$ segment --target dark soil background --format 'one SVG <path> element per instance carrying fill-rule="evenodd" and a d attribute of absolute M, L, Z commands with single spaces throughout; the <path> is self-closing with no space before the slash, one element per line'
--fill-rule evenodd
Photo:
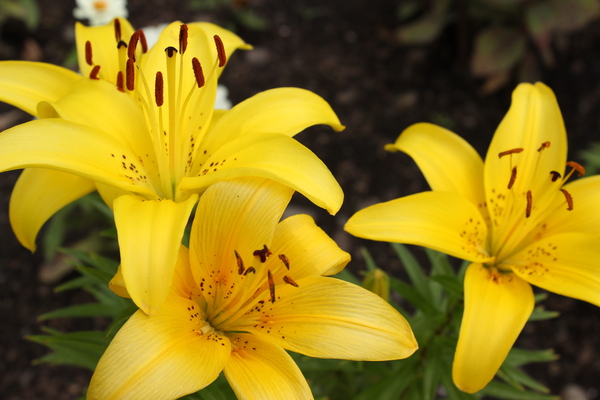
<path fill-rule="evenodd" d="M 355 239 L 343 232 L 342 226 L 350 215 L 368 205 L 424 190 L 427 186 L 414 163 L 406 155 L 386 153 L 382 148 L 411 123 L 426 121 L 441 124 L 462 135 L 484 154 L 497 125 L 508 108 L 514 83 L 491 95 L 483 96 L 478 92 L 482 82 L 470 76 L 466 59 L 458 49 L 471 46 L 474 27 L 466 26 L 466 40 L 461 40 L 451 24 L 435 44 L 424 47 L 401 47 L 392 40 L 392 31 L 399 25 L 395 15 L 398 0 L 304 0 L 300 1 L 260 0 L 237 1 L 237 6 L 252 11 L 269 24 L 263 32 L 232 22 L 234 14 L 228 6 L 205 12 L 194 11 L 186 1 L 135 0 L 129 2 L 130 21 L 137 28 L 179 19 L 185 21 L 208 20 L 235 28 L 238 34 L 256 47 L 252 52 L 238 52 L 231 60 L 222 78 L 234 104 L 260 91 L 274 87 L 293 86 L 312 90 L 328 100 L 347 129 L 339 134 L 319 126 L 296 136 L 327 163 L 346 193 L 345 205 L 335 218 L 298 197 L 296 207 L 315 216 L 318 222 L 345 249 L 353 253 L 352 269 L 359 270 L 363 265 L 357 248 L 364 245 L 372 252 L 380 266 L 392 274 L 401 276 L 400 266 L 387 245 Z M 42 260 L 39 253 L 31 254 L 19 245 L 10 229 L 7 214 L 9 196 L 18 172 L 0 174 L 0 398 L 9 400 L 26 399 L 78 399 L 87 384 L 91 374 L 75 368 L 32 366 L 32 361 L 46 353 L 47 349 L 23 339 L 28 335 L 42 333 L 36 316 L 53 309 L 87 300 L 84 293 L 52 293 L 54 285 L 41 282 L 38 274 Z M 550 294 L 545 303 L 547 309 L 560 311 L 560 317 L 549 321 L 528 323 L 517 344 L 532 349 L 554 348 L 561 358 L 557 361 L 528 368 L 529 372 L 566 400 L 598 399 L 600 387 L 600 309 L 586 303 Z M 596 23 L 568 37 L 557 55 L 557 67 L 542 72 L 542 80 L 554 90 L 561 106 L 569 135 L 570 159 L 582 161 L 577 152 L 599 139 L 600 117 L 600 53 L 600 25 Z M 42 15 L 39 29 L 30 33 L 18 20 L 10 20 L 0 28 L 0 59 L 27 59 L 62 64 L 73 45 L 73 2 L 69 0 L 39 1 Z M 0 111 L 0 129 L 28 120 L 27 115 L 3 105 Z M 101 326 L 102 321 L 59 321 L 46 323 L 57 329 L 71 330 Z"/>

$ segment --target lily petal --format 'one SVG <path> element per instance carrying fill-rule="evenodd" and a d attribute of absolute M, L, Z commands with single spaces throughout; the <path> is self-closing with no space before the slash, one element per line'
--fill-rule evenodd
<path fill-rule="evenodd" d="M 17 61 L 2 61 L 0 64 L 0 101 L 5 102 L 17 107 L 34 116 L 37 116 L 37 104 L 41 101 L 54 101 L 65 95 L 69 90 L 72 84 L 81 79 L 80 75 L 68 69 L 50 64 L 37 62 Z"/>
<path fill-rule="evenodd" d="M 23 171 L 14 187 L 10 200 L 9 215 L 11 225 L 16 236 L 22 245 L 32 251 L 36 250 L 35 240 L 39 231 L 45 222 L 61 208 L 75 200 L 95 190 L 94 182 L 81 177 L 60 171 L 38 168 L 30 168 Z"/>
<path fill-rule="evenodd" d="M 600 257 L 600 236 L 596 235 L 572 232 L 554 235 L 536 242 L 506 262 L 512 268 L 513 272 L 527 282 L 555 293 L 586 301 L 600 307 L 600 270 L 597 264 Z"/>
<path fill-rule="evenodd" d="M 130 162 L 137 162 L 138 156 L 117 140 L 94 128 L 59 119 L 42 119 L 28 122 L 4 131 L 0 135 L 0 171 L 4 171 L 29 167 L 40 167 L 58 170 L 70 173 L 95 181 L 108 184 L 125 190 L 150 196 L 155 196 L 153 191 L 135 179 L 147 174 L 143 165 L 137 164 L 135 171 L 129 169 L 127 165 L 123 165 L 126 160 Z"/>
<path fill-rule="evenodd" d="M 270 248 L 275 255 L 284 254 L 290 262 L 289 274 L 296 280 L 309 276 L 334 275 L 343 269 L 350 260 L 350 255 L 339 248 L 335 242 L 320 228 L 316 225 L 312 217 L 305 215 L 294 215 L 279 223 Z M 283 262 L 277 257 L 270 257 L 264 267 L 275 272 L 278 268 L 269 266 L 273 264 L 279 264 Z M 280 274 L 273 277 L 277 280 L 283 277 L 284 273 L 288 274 L 287 269 L 283 268 Z"/>
<path fill-rule="evenodd" d="M 329 170 L 315 154 L 295 140 L 285 135 L 279 134 L 256 134 L 244 136 L 221 147 L 206 161 L 201 176 L 183 178 L 179 188 L 183 191 L 197 192 L 219 181 L 245 176 L 253 176 L 267 178 L 277 181 L 301 193 L 318 206 L 327 209 L 331 214 L 335 214 L 341 206 L 343 199 L 343 191 Z"/>
<path fill-rule="evenodd" d="M 485 198 L 483 187 L 483 161 L 479 155 L 468 142 L 452 132 L 441 127 L 427 123 L 417 123 L 404 130 L 394 144 L 385 145 L 387 151 L 401 151 L 406 153 L 414 159 L 427 180 L 432 190 L 437 191 L 444 191 L 457 193 L 465 197 L 482 210 L 484 209 Z"/>
<path fill-rule="evenodd" d="M 126 195 L 118 198 L 113 202 L 114 207 L 115 221 L 121 253 L 122 274 L 128 291 L 136 305 L 146 313 L 150 315 L 154 314 L 165 300 L 170 290 L 175 266 L 182 238 L 192 210 L 197 201 L 197 195 L 192 196 L 183 202 L 177 203 L 167 199 L 147 200 L 135 195 Z"/>
<path fill-rule="evenodd" d="M 240 333 L 234 336 L 230 335 L 233 350 L 224 370 L 225 375 L 239 400 L 283 399 L 313 399 L 311 391 L 303 375 L 293 360 L 281 347 L 259 339 L 252 335 Z"/>
<path fill-rule="evenodd" d="M 491 270 L 478 263 L 473 263 L 468 267 L 465 277 L 465 308 L 453 365 L 453 380 L 458 388 L 468 393 L 474 393 L 484 388 L 497 372 L 530 316 L 534 306 L 534 295 L 530 285 L 515 275 Z"/>
<path fill-rule="evenodd" d="M 378 296 L 360 287 L 335 278 L 325 277 L 308 277 L 297 281 L 298 287 L 282 285 L 276 287 L 277 301 L 269 306 L 269 314 L 262 317 L 257 327 L 255 318 L 245 329 L 265 341 L 269 340 L 286 349 L 313 357 L 376 361 L 380 361 L 406 358 L 416 351 L 418 346 L 408 322 L 390 305 Z"/>
<path fill-rule="evenodd" d="M 346 224 L 344 229 L 351 234 L 358 237 L 374 240 L 420 245 L 449 254 L 456 257 L 475 262 L 487 262 L 493 260 L 485 251 L 485 243 L 487 232 L 486 223 L 475 205 L 463 197 L 455 193 L 447 192 L 423 192 L 417 194 L 374 205 L 361 210 L 352 216 Z"/>
<path fill-rule="evenodd" d="M 185 298 L 170 296 L 161 310 L 151 317 L 138 310 L 119 331 L 100 360 L 92 378 L 87 395 L 88 400 L 105 399 L 173 399 L 200 390 L 215 380 L 227 362 L 231 349 L 230 340 L 214 332 L 202 335 L 198 333 L 198 323 L 196 319 L 191 320 L 189 308 L 195 303 Z"/>

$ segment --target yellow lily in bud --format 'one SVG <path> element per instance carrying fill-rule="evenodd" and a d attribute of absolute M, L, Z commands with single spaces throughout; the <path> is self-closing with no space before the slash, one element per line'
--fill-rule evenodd
<path fill-rule="evenodd" d="M 42 63 L 0 62 L 0 98 L 40 118 L 0 133 L 0 171 L 27 167 L 11 196 L 10 217 L 14 232 L 23 245 L 34 251 L 36 236 L 43 223 L 61 207 L 96 189 L 113 209 L 120 244 L 124 278 L 135 303 L 147 313 L 153 314 L 168 294 L 180 242 L 192 209 L 205 189 L 217 181 L 243 176 L 258 176 L 278 181 L 300 192 L 316 204 L 335 214 L 344 199 L 341 189 L 325 165 L 310 151 L 291 137 L 313 124 L 327 124 L 338 130 L 344 129 L 330 106 L 315 93 L 295 88 L 283 88 L 264 91 L 242 102 L 229 111 L 213 110 L 218 77 L 232 52 L 237 48 L 250 48 L 241 39 L 232 33 L 209 23 L 171 24 L 161 34 L 156 45 L 148 50 L 142 30 L 135 31 L 125 19 L 115 19 L 110 25 L 90 28 L 77 23 L 76 30 L 81 76 L 63 68 Z"/>
<path fill-rule="evenodd" d="M 600 177 L 594 176 L 565 184 L 574 172 L 583 176 L 583 169 L 579 164 L 567 161 L 567 143 L 565 127 L 554 93 L 545 84 L 520 84 L 513 93 L 512 105 L 496 131 L 484 162 L 468 143 L 453 133 L 435 125 L 422 123 L 407 128 L 392 145 L 385 146 L 390 151 L 402 151 L 411 156 L 420 167 L 433 191 L 416 194 L 369 207 L 356 213 L 347 223 L 345 229 L 353 235 L 376 240 L 422 245 L 472 262 L 466 272 L 464 285 L 465 295 L 465 308 L 453 365 L 453 379 L 458 388 L 471 394 L 485 387 L 499 369 L 534 308 L 534 296 L 530 283 L 556 293 L 586 301 L 600 306 L 600 269 L 597 265 L 600 254 Z"/>
<path fill-rule="evenodd" d="M 133 398 L 138 399 L 173 399 L 200 390 L 212 382 L 222 370 L 239 399 L 312 399 L 312 394 L 304 377 L 286 350 L 321 358 L 381 361 L 409 357 L 418 347 L 408 322 L 392 307 L 376 295 L 358 286 L 327 276 L 341 271 L 350 259 L 307 215 L 295 215 L 279 222 L 294 190 L 273 181 L 259 178 L 246 178 L 220 182 L 207 189 L 199 202 L 191 233 L 189 249 L 181 245 L 170 292 L 163 306 L 152 316 L 138 310 L 119 331 L 100 360 L 93 376 L 87 396 L 88 400 Z M 117 294 L 128 296 L 119 272 L 110 285 Z"/>

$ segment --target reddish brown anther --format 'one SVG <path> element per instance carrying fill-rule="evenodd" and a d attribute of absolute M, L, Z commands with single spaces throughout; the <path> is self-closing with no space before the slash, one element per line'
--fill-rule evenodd
<path fill-rule="evenodd" d="M 140 39 L 140 43 L 142 47 L 142 53 L 146 53 L 148 50 L 148 46 L 145 34 L 142 29 L 138 29 L 138 31 Z"/>
<path fill-rule="evenodd" d="M 247 269 L 246 270 L 243 274 L 245 276 L 249 274 L 250 273 L 256 273 L 256 272 L 255 268 L 251 266 Z"/>
<path fill-rule="evenodd" d="M 583 166 L 576 162 L 572 161 L 568 161 L 566 165 L 572 168 L 578 172 L 578 176 L 580 177 L 584 175 L 585 173 L 585 169 Z"/>
<path fill-rule="evenodd" d="M 168 57 L 171 58 L 176 54 L 177 54 L 177 49 L 171 46 L 170 46 L 166 48 L 165 47 L 165 52 L 166 52 Z"/>
<path fill-rule="evenodd" d="M 122 70 L 121 72 L 120 70 L 117 74 L 116 84 L 119 91 L 124 92 L 124 78 Z"/>
<path fill-rule="evenodd" d="M 540 152 L 544 149 L 547 148 L 549 148 L 551 144 L 549 141 L 546 141 L 542 143 L 540 147 L 537 151 Z"/>
<path fill-rule="evenodd" d="M 574 203 L 573 205 L 573 199 L 570 193 L 564 189 L 560 188 L 562 189 L 560 189 L 564 196 L 568 205 L 567 210 L 571 211 L 572 210 L 573 210 Z"/>
<path fill-rule="evenodd" d="M 520 153 L 525 149 L 521 148 L 517 148 L 513 149 L 505 151 L 499 153 L 499 158 L 501 158 L 507 155 Z"/>
<path fill-rule="evenodd" d="M 555 171 L 550 171 L 551 178 L 552 182 L 554 182 L 559 179 L 561 178 L 561 174 L 559 172 Z"/>
<path fill-rule="evenodd" d="M 92 70 L 90 73 L 89 78 L 94 80 L 98 80 L 99 79 L 98 75 L 100 70 L 100 65 L 96 65 Z"/>
<path fill-rule="evenodd" d="M 283 281 L 286 283 L 291 285 L 295 287 L 299 287 L 299 285 L 290 277 L 286 275 L 283 277 Z"/>
<path fill-rule="evenodd" d="M 219 62 L 218 67 L 223 67 L 226 63 L 227 58 L 223 43 L 221 39 L 218 35 L 214 35 L 214 40 L 216 45 L 218 58 Z"/>
<path fill-rule="evenodd" d="M 130 58 L 130 59 L 127 60 L 126 67 L 126 87 L 129 91 L 133 91 L 134 89 L 135 73 L 135 64 L 134 60 Z"/>
<path fill-rule="evenodd" d="M 238 267 L 238 274 L 240 275 L 244 274 L 245 270 L 243 261 L 241 257 L 237 251 L 235 249 L 234 252 L 236 259 Z"/>
<path fill-rule="evenodd" d="M 508 185 L 508 189 L 511 189 L 516 179 L 517 173 L 517 167 L 515 166 L 512 168 L 511 175 Z"/>
<path fill-rule="evenodd" d="M 122 40 L 120 41 L 119 41 L 117 45 L 117 49 L 121 49 L 123 47 L 127 48 L 127 43 Z"/>
<path fill-rule="evenodd" d="M 195 56 L 192 60 L 192 66 L 198 88 L 202 88 L 205 84 L 205 78 L 204 76 L 202 67 L 199 61 Z"/>
<path fill-rule="evenodd" d="M 92 54 L 92 46 L 90 41 L 86 41 L 85 46 L 85 59 L 87 64 L 91 66 L 93 65 Z"/>
<path fill-rule="evenodd" d="M 116 18 L 112 21 L 114 21 L 114 28 L 116 41 L 118 44 L 121 40 L 122 35 L 121 26 L 119 19 Z"/>
<path fill-rule="evenodd" d="M 164 83 L 163 76 L 162 72 L 158 71 L 156 74 L 155 81 L 155 98 L 156 104 L 159 108 L 160 107 L 164 104 Z"/>
<path fill-rule="evenodd" d="M 528 190 L 526 194 L 527 205 L 526 206 L 526 218 L 529 218 L 531 214 L 532 208 L 532 194 L 531 190 Z"/>
<path fill-rule="evenodd" d="M 187 48 L 188 38 L 188 27 L 185 23 L 180 26 L 179 39 L 179 50 L 180 54 L 184 54 Z"/>
<path fill-rule="evenodd" d="M 265 244 L 263 248 L 264 249 L 256 250 L 253 253 L 254 256 L 259 256 L 261 263 L 265 263 L 268 256 L 272 255 L 272 253 Z"/>
<path fill-rule="evenodd" d="M 271 303 L 273 303 L 276 301 L 275 294 L 275 287 L 272 274 L 270 270 L 267 270 L 268 278 L 268 282 L 270 294 Z"/>
<path fill-rule="evenodd" d="M 135 60 L 135 53 L 140 37 L 140 33 L 137 31 L 132 34 L 132 35 L 129 42 L 127 50 L 128 50 L 128 59 L 132 59 Z"/>
<path fill-rule="evenodd" d="M 290 264 L 289 260 L 287 256 L 283 254 L 279 254 L 278 257 L 283 263 L 288 270 L 290 269 Z"/>

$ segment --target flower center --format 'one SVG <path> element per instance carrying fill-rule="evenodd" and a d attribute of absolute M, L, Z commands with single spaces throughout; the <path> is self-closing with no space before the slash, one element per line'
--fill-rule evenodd
<path fill-rule="evenodd" d="M 101 12 L 105 11 L 108 7 L 108 5 L 106 1 L 94 1 L 93 3 L 93 7 L 96 11 Z"/>

